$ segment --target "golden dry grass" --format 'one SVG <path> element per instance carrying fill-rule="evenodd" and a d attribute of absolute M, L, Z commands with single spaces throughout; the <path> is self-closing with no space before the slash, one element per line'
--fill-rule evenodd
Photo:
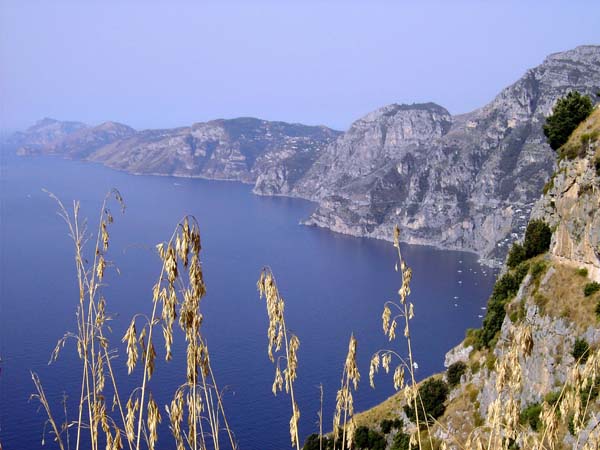
<path fill-rule="evenodd" d="M 539 289 L 537 299 L 541 304 L 541 311 L 546 314 L 552 317 L 561 317 L 566 318 L 573 323 L 580 332 L 585 331 L 589 326 L 598 326 L 598 320 L 596 316 L 595 310 L 597 302 L 600 297 L 597 293 L 586 298 L 583 293 L 584 287 L 590 280 L 586 277 L 577 274 L 577 269 L 554 261 L 552 265 L 554 272 L 546 284 Z"/>

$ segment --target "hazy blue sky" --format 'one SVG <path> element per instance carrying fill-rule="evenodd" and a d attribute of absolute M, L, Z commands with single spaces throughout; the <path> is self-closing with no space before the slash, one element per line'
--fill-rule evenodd
<path fill-rule="evenodd" d="M 0 0 L 0 128 L 22 128 L 45 116 L 96 123 L 106 120 L 122 121 L 138 128 L 178 126 L 220 117 L 255 116 L 263 118 L 327 125 L 343 129 L 363 114 L 388 103 L 436 101 L 454 113 L 469 111 L 489 101 L 499 90 L 519 78 L 525 70 L 540 63 L 547 54 L 585 44 L 600 44 L 600 1 L 435 1 L 315 1 L 305 0 L 192 2 L 162 1 L 52 1 Z"/>

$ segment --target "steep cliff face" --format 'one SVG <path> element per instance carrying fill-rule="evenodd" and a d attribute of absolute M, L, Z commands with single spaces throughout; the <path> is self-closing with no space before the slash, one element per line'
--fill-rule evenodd
<path fill-rule="evenodd" d="M 380 109 L 355 122 L 349 130 L 328 147 L 293 190 L 293 194 L 319 201 L 319 207 L 307 222 L 349 234 L 391 239 L 392 224 L 399 223 L 404 232 L 403 237 L 407 242 L 474 251 L 486 258 L 502 258 L 510 242 L 521 235 L 533 204 L 546 180 L 554 170 L 554 154 L 545 141 L 541 126 L 556 100 L 572 89 L 594 96 L 600 87 L 600 46 L 583 46 L 567 52 L 551 55 L 539 66 L 530 70 L 518 81 L 504 90 L 488 105 L 470 113 L 453 117 L 439 105 L 391 105 Z"/>
<path fill-rule="evenodd" d="M 454 394 L 454 400 L 471 391 L 471 417 L 466 423 L 447 416 L 447 423 L 461 423 L 463 429 L 455 431 L 464 435 L 475 427 L 476 418 L 488 418 L 490 406 L 498 396 L 498 364 L 485 363 L 500 361 L 506 357 L 511 340 L 521 327 L 528 327 L 532 337 L 531 353 L 520 355 L 518 361 L 522 381 L 516 394 L 520 411 L 532 405 L 541 405 L 550 398 L 558 398 L 565 383 L 572 389 L 573 375 L 577 380 L 576 369 L 586 375 L 588 368 L 574 357 L 576 340 L 585 341 L 590 347 L 590 361 L 600 345 L 600 328 L 599 324 L 600 294 L 586 292 L 584 288 L 594 281 L 600 280 L 600 110 L 596 108 L 589 118 L 580 125 L 560 151 L 572 157 L 560 160 L 556 172 L 544 188 L 544 193 L 533 207 L 532 218 L 542 220 L 554 228 L 549 253 L 529 262 L 530 272 L 522 282 L 517 294 L 506 307 L 507 313 L 495 346 L 483 354 L 468 346 L 468 339 L 447 355 L 446 365 L 462 360 L 485 367 L 478 372 L 471 370 L 465 374 L 462 385 Z M 580 436 L 565 427 L 559 433 L 562 448 L 583 448 L 589 434 L 598 425 L 598 403 L 595 396 L 587 408 L 590 412 L 581 425 Z M 520 431 L 522 439 L 536 431 L 526 427 Z M 587 402 L 584 394 L 582 402 Z"/>
<path fill-rule="evenodd" d="M 557 170 L 533 207 L 532 218 L 542 220 L 551 226 L 553 233 L 549 251 L 525 261 L 513 269 L 506 268 L 496 285 L 492 299 L 499 299 L 502 291 L 512 289 L 498 309 L 496 300 L 489 300 L 486 320 L 498 310 L 498 331 L 488 344 L 482 343 L 480 331 L 468 331 L 466 340 L 446 354 L 445 367 L 462 362 L 463 371 L 458 384 L 452 387 L 445 405 L 447 411 L 430 427 L 435 449 L 444 442 L 447 449 L 479 448 L 472 439 L 480 435 L 487 444 L 489 430 L 498 425 L 501 436 L 511 436 L 520 448 L 548 448 L 573 449 L 596 448 L 600 423 L 600 379 L 598 375 L 600 356 L 600 291 L 589 290 L 594 281 L 600 282 L 600 108 L 596 108 L 589 118 L 582 122 L 558 154 L 569 155 L 559 161 Z M 402 408 L 406 401 L 404 395 L 396 395 L 377 407 L 360 415 L 359 423 L 375 429 L 381 429 L 381 417 L 404 419 L 404 431 L 409 433 L 416 430 Z M 500 422 L 494 422 L 494 412 L 498 410 L 500 404 Z M 550 431 L 543 425 L 544 420 L 555 427 Z M 439 379 L 448 379 L 448 373 L 433 376 Z M 547 444 L 551 433 L 554 445 Z M 507 448 L 494 443 L 491 448 Z M 545 447 L 539 445 L 545 439 Z"/>
<path fill-rule="evenodd" d="M 552 255 L 573 266 L 586 268 L 593 279 L 600 282 L 600 152 L 598 142 L 600 138 L 600 109 L 596 109 L 571 137 L 566 146 L 575 150 L 572 154 L 579 154 L 573 160 L 565 159 L 560 162 L 558 170 L 547 185 L 545 194 L 536 205 L 532 214 L 534 218 L 541 218 L 555 228 L 551 245 Z"/>

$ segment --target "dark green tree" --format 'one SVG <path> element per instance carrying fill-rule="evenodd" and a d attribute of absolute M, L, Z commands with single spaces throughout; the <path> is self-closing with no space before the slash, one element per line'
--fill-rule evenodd
<path fill-rule="evenodd" d="M 353 447 L 358 450 L 385 450 L 386 444 L 386 440 L 382 434 L 368 428 L 364 426 L 359 426 L 355 431 Z"/>
<path fill-rule="evenodd" d="M 304 444 L 301 450 L 320 450 L 320 436 L 315 433 L 310 435 L 309 435 Z M 323 450 L 333 450 L 333 440 L 328 438 L 327 436 L 323 436 Z"/>
<path fill-rule="evenodd" d="M 531 258 L 537 255 L 545 252 L 549 249 L 552 235 L 552 231 L 548 225 L 542 220 L 539 219 L 530 221 L 527 227 L 525 235 L 524 244 L 525 255 L 527 259 Z"/>
<path fill-rule="evenodd" d="M 412 450 L 416 448 L 410 446 L 410 436 L 403 432 L 398 432 L 394 437 L 390 450 Z"/>
<path fill-rule="evenodd" d="M 508 267 L 513 268 L 517 266 L 526 259 L 525 249 L 522 245 L 518 243 L 514 243 L 509 252 L 507 262 Z"/>
<path fill-rule="evenodd" d="M 447 378 L 449 386 L 453 387 L 459 384 L 462 376 L 466 372 L 467 367 L 466 363 L 462 361 L 457 361 L 449 366 L 447 370 Z"/>
<path fill-rule="evenodd" d="M 418 394 L 421 400 L 417 400 L 419 423 L 424 424 L 426 420 L 430 423 L 435 419 L 439 418 L 444 413 L 446 408 L 445 403 L 447 399 L 449 391 L 447 383 L 439 379 L 430 379 L 421 384 L 418 390 Z M 407 405 L 403 407 L 406 414 L 413 422 L 416 422 L 416 415 L 413 406 Z"/>
<path fill-rule="evenodd" d="M 584 288 L 583 293 L 584 291 L 584 296 L 588 297 L 592 295 L 596 292 L 600 290 L 600 283 L 596 282 L 590 282 L 585 285 Z"/>
<path fill-rule="evenodd" d="M 578 91 L 573 91 L 568 93 L 566 97 L 559 99 L 554 107 L 551 115 L 546 118 L 546 122 L 543 128 L 544 133 L 548 140 L 548 142 L 552 149 L 556 150 L 566 143 L 573 130 L 585 119 L 591 114 L 593 107 L 591 99 L 585 95 L 581 95 Z"/>
<path fill-rule="evenodd" d="M 582 364 L 586 362 L 589 356 L 589 352 L 590 348 L 588 343 L 585 339 L 577 338 L 574 344 L 572 355 L 577 362 Z"/>

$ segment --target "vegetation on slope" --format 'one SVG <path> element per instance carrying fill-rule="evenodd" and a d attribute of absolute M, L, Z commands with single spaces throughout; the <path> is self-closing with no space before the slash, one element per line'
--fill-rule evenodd
<path fill-rule="evenodd" d="M 546 123 L 543 128 L 544 133 L 552 149 L 557 150 L 566 143 L 569 137 L 581 122 L 589 116 L 593 109 L 592 102 L 588 96 L 582 95 L 578 91 L 574 91 L 569 93 L 566 97 L 559 99 L 554 107 L 552 114 L 547 118 Z"/>
<path fill-rule="evenodd" d="M 598 366 L 598 348 L 586 340 L 592 330 L 597 330 L 600 317 L 600 284 L 590 280 L 588 270 L 559 262 L 546 254 L 550 246 L 553 229 L 541 220 L 531 220 L 523 244 L 516 243 L 507 257 L 507 270 L 498 280 L 491 297 L 482 329 L 469 331 L 463 345 L 474 347 L 467 361 L 460 360 L 451 365 L 445 375 L 450 387 L 450 394 L 444 405 L 445 411 L 434 423 L 431 430 L 435 438 L 425 445 L 437 448 L 471 449 L 478 433 L 488 434 L 502 428 L 504 438 L 490 445 L 491 439 L 480 448 L 530 449 L 596 448 L 598 438 L 594 415 L 600 408 L 597 402 L 600 380 L 591 375 Z M 588 110 L 580 116 L 587 119 L 577 127 L 579 118 L 560 144 L 552 147 L 559 150 L 559 158 L 575 158 L 587 156 L 597 148 L 591 163 L 600 177 L 600 108 L 590 114 Z M 537 350 L 533 362 L 528 362 L 528 354 L 536 343 L 531 333 L 529 343 L 518 339 L 519 333 L 531 326 L 532 317 L 541 324 L 556 323 L 559 328 L 566 327 L 566 335 L 556 341 L 561 343 L 543 353 Z M 357 422 L 376 428 L 381 417 L 406 417 L 402 396 L 397 395 L 375 408 L 358 415 Z M 560 374 L 561 383 L 545 385 L 543 379 L 522 379 L 524 372 L 547 360 Z M 501 415 L 494 414 L 490 387 L 502 400 Z M 558 103 L 571 108 L 579 101 L 588 102 L 576 93 L 568 99 Z M 560 121 L 561 107 L 557 107 L 553 119 L 549 119 L 549 128 L 566 125 Z M 498 391 L 494 388 L 501 376 L 507 376 L 509 381 Z M 540 328 L 536 339 L 543 339 L 548 330 Z M 525 400 L 537 390 L 538 401 Z M 410 432 L 411 427 L 405 427 L 403 432 Z M 413 448 L 426 448 L 420 443 Z M 504 424 L 500 426 L 493 420 L 498 420 Z M 520 354 L 510 354 L 516 349 Z"/>

